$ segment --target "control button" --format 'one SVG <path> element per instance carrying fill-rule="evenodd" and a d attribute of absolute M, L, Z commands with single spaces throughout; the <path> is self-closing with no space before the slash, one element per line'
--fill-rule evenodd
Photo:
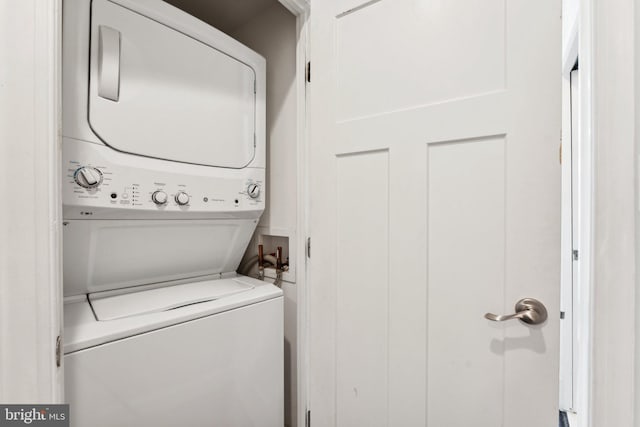
<path fill-rule="evenodd" d="M 260 194 L 260 188 L 259 184 L 253 183 L 249 184 L 247 188 L 247 192 L 250 197 L 254 199 L 258 198 Z"/>
<path fill-rule="evenodd" d="M 164 191 L 158 190 L 153 193 L 151 197 L 153 202 L 158 205 L 162 205 L 166 204 L 168 200 L 168 196 L 167 195 Z"/>
<path fill-rule="evenodd" d="M 186 205 L 189 203 L 190 197 L 186 192 L 180 191 L 175 196 L 175 200 L 178 205 Z"/>
<path fill-rule="evenodd" d="M 102 173 L 99 169 L 92 167 L 85 166 L 77 169 L 74 174 L 74 181 L 79 185 L 85 188 L 95 188 L 99 186 L 103 181 L 103 177 Z"/>

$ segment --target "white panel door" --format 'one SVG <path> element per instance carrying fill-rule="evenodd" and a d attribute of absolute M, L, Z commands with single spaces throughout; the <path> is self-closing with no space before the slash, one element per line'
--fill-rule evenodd
<path fill-rule="evenodd" d="M 311 140 L 310 185 L 312 256 L 310 263 L 310 403 L 312 426 L 550 427 L 558 423 L 558 383 L 560 264 L 560 166 L 558 156 L 561 128 L 560 1 L 500 0 L 322 0 L 313 3 L 312 25 Z M 536 298 L 545 304 L 550 317 L 542 325 L 530 326 L 516 320 L 493 322 L 484 318 L 485 313 L 513 314 L 516 301 L 526 297 Z"/>

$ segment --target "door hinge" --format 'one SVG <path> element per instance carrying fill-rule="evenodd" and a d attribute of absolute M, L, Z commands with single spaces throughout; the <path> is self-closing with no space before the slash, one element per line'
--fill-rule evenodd
<path fill-rule="evenodd" d="M 562 142 L 560 143 L 559 152 L 559 163 L 562 164 Z"/>
<path fill-rule="evenodd" d="M 307 410 L 306 414 L 305 423 L 305 427 L 310 427 L 311 425 L 311 414 L 310 410 Z"/>
<path fill-rule="evenodd" d="M 306 74 L 306 81 L 309 82 L 311 81 L 311 63 L 309 60 L 306 65 L 305 76 Z"/>
<path fill-rule="evenodd" d="M 572 251 L 573 255 L 573 260 L 576 261 L 579 259 L 579 252 L 578 250 L 574 250 Z"/>
<path fill-rule="evenodd" d="M 56 362 L 56 366 L 59 367 L 61 366 L 61 337 L 59 334 L 56 339 L 56 347 L 55 352 Z"/>
<path fill-rule="evenodd" d="M 311 244 L 311 239 L 309 236 L 307 239 L 306 246 L 307 258 L 310 258 Z"/>

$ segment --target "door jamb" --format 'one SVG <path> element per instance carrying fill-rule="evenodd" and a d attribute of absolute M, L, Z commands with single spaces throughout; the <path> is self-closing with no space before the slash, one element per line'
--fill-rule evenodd
<path fill-rule="evenodd" d="M 297 115 L 296 119 L 297 137 L 298 142 L 296 164 L 297 191 L 296 257 L 298 261 L 296 282 L 297 296 L 297 356 L 296 360 L 297 380 L 297 403 L 296 420 L 299 427 L 306 426 L 308 406 L 308 295 L 307 240 L 309 233 L 308 219 L 309 205 L 308 190 L 308 117 L 307 64 L 310 60 L 309 49 L 309 29 L 310 5 L 307 0 L 280 0 L 278 1 L 296 17 L 296 30 L 298 38 L 296 45 L 296 93 Z"/>
<path fill-rule="evenodd" d="M 0 130 L 5 141 L 4 154 L 0 159 L 0 174 L 7 185 L 2 185 L 4 199 L 15 201 L 4 214 L 2 223 L 5 232 L 0 240 L 0 251 L 3 255 L 4 279 L 0 286 L 0 378 L 0 401 L 5 403 L 36 404 L 63 403 L 63 369 L 57 362 L 57 350 L 62 327 L 62 292 L 60 176 L 61 70 L 61 27 L 62 17 L 61 0 L 43 2 L 31 0 L 10 3 L 2 8 L 15 24 L 0 26 L 3 38 L 16 41 L 0 57 L 11 63 L 11 69 L 0 76 L 3 102 L 0 111 L 11 118 Z"/>

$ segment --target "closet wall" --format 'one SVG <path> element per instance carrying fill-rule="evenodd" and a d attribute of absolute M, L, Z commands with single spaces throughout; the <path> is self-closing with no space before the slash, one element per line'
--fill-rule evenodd
<path fill-rule="evenodd" d="M 297 357 L 297 279 L 304 270 L 295 259 L 296 249 L 297 191 L 297 147 L 296 62 L 296 18 L 275 0 L 270 7 L 229 34 L 266 58 L 267 64 L 267 190 L 266 209 L 262 217 L 254 238 L 247 251 L 247 257 L 257 254 L 257 245 L 260 235 L 289 237 L 288 253 L 293 273 L 285 275 L 285 281 L 282 286 L 284 292 L 285 368 L 285 424 L 292 427 L 296 425 L 297 391 L 296 383 L 297 379 L 296 361 Z M 273 249 L 265 247 L 265 251 Z"/>

